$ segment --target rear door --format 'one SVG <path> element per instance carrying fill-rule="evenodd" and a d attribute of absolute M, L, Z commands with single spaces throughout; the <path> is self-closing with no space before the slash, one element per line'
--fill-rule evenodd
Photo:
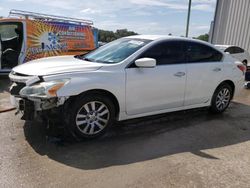
<path fill-rule="evenodd" d="M 213 94 L 216 88 L 221 81 L 223 77 L 223 64 L 221 60 L 223 56 L 222 53 L 207 45 L 197 42 L 186 42 L 187 58 L 187 79 L 185 97 L 185 106 L 201 104 L 208 102 Z"/>
<path fill-rule="evenodd" d="M 184 97 L 186 78 L 186 68 L 185 55 L 182 42 L 180 41 L 168 41 L 156 44 L 142 54 L 136 59 L 140 58 L 147 57 L 156 59 L 157 63 L 156 67 L 152 68 L 142 68 L 136 67 L 134 63 L 126 69 L 126 110 L 129 115 L 133 115 L 152 112 L 161 110 L 175 108 L 184 106 Z"/>

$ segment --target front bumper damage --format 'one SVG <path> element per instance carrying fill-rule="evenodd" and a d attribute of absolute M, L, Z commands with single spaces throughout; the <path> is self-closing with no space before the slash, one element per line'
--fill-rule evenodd
<path fill-rule="evenodd" d="M 41 82 L 44 80 L 40 77 L 34 76 L 29 76 L 17 74 L 12 72 L 9 77 L 12 82 L 12 85 L 10 89 L 10 93 L 11 95 L 10 100 L 13 106 L 15 106 L 17 110 L 17 112 L 21 112 L 23 114 L 22 119 L 25 120 L 39 120 L 50 119 L 56 115 L 54 114 L 59 114 L 61 110 L 61 108 L 67 99 L 67 97 L 56 97 L 48 99 L 46 98 L 42 98 L 26 97 L 20 96 L 19 92 L 20 94 L 21 89 L 28 85 L 30 85 L 36 83 Z"/>
<path fill-rule="evenodd" d="M 17 110 L 17 112 L 21 112 L 23 115 L 21 119 L 26 120 L 39 120 L 50 119 L 52 116 L 52 114 L 54 118 L 55 114 L 57 114 L 59 115 L 60 108 L 64 103 L 65 99 L 63 98 L 58 99 L 58 98 L 49 99 L 49 100 L 32 99 L 26 98 L 22 98 L 19 96 L 11 96 L 12 105 L 16 106 Z"/>

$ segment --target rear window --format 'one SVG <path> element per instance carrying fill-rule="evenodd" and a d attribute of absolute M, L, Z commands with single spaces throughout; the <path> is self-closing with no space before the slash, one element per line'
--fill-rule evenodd
<path fill-rule="evenodd" d="M 222 53 L 216 50 L 209 46 L 198 43 L 193 42 L 189 42 L 188 44 L 187 42 L 187 58 L 189 63 L 204 62 L 216 62 L 221 61 L 222 57 L 223 57 Z"/>

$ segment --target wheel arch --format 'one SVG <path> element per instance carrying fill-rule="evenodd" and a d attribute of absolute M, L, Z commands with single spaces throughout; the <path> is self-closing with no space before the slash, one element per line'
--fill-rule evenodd
<path fill-rule="evenodd" d="M 222 85 L 225 83 L 229 85 L 232 89 L 232 98 L 233 98 L 235 91 L 235 85 L 233 81 L 229 80 L 225 80 L 221 82 L 217 87 L 215 91 Z"/>
<path fill-rule="evenodd" d="M 114 94 L 109 91 L 102 89 L 91 89 L 86 91 L 85 91 L 75 96 L 71 96 L 67 101 L 67 104 L 66 105 L 68 106 L 74 102 L 79 96 L 88 95 L 100 94 L 105 96 L 112 100 L 115 107 L 115 118 L 118 119 L 120 111 L 120 105 L 117 98 Z"/>

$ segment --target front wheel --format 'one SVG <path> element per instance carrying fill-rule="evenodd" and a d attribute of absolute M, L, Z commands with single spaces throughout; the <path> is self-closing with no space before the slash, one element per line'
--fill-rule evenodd
<path fill-rule="evenodd" d="M 81 138 L 94 138 L 99 136 L 105 133 L 108 128 L 113 124 L 115 115 L 115 108 L 111 100 L 107 97 L 103 96 L 99 94 L 93 94 L 91 95 L 84 95 L 76 99 L 69 117 L 68 127 L 69 127 L 71 132 Z"/>
<path fill-rule="evenodd" d="M 210 111 L 214 113 L 221 113 L 225 111 L 228 107 L 232 98 L 233 93 L 232 90 L 231 86 L 226 83 L 223 84 L 217 88 L 212 98 L 211 106 L 210 107 Z"/>

